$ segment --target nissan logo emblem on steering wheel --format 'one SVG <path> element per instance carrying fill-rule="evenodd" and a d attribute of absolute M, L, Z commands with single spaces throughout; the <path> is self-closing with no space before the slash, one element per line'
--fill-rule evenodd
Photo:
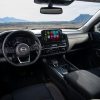
<path fill-rule="evenodd" d="M 21 47 L 20 50 L 22 52 L 26 52 L 27 50 L 27 48 L 25 47 Z"/>
<path fill-rule="evenodd" d="M 16 54 L 19 56 L 24 56 L 30 53 L 30 49 L 28 45 L 24 43 L 19 44 L 16 48 Z"/>

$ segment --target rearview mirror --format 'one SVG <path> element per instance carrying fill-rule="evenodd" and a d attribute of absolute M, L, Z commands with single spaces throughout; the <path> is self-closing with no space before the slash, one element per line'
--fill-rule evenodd
<path fill-rule="evenodd" d="M 63 12 L 62 8 L 54 7 L 48 8 L 50 7 L 43 7 L 40 9 L 40 13 L 45 14 L 62 14 Z"/>
<path fill-rule="evenodd" d="M 35 3 L 42 4 L 47 3 L 48 5 L 48 7 L 43 7 L 40 9 L 40 13 L 45 14 L 62 14 L 63 10 L 61 9 L 63 8 L 53 7 L 54 4 L 59 5 L 65 5 L 63 6 L 71 4 L 74 0 L 34 0 Z"/>

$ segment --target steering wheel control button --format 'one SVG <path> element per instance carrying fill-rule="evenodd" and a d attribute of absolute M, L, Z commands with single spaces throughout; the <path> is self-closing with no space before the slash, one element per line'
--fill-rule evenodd
<path fill-rule="evenodd" d="M 16 51 L 17 56 L 22 57 L 23 56 L 27 56 L 30 52 L 30 48 L 27 44 L 23 43 L 22 43 L 18 45 L 17 44 Z"/>

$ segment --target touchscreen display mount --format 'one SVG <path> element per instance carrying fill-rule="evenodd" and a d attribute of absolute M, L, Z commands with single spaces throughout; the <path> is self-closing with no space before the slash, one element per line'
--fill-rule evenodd
<path fill-rule="evenodd" d="M 60 29 L 56 30 L 43 30 L 41 34 L 42 34 L 42 38 L 45 44 L 46 43 L 51 43 L 58 42 L 62 41 L 62 30 L 58 30 Z"/>

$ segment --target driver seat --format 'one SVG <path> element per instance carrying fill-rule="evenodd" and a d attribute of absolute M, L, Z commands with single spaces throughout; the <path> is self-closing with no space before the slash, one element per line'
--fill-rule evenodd
<path fill-rule="evenodd" d="M 40 84 L 27 87 L 17 90 L 12 93 L 5 96 L 1 99 L 0 100 L 65 100 L 63 96 L 59 90 L 54 84 L 50 83 L 46 84 Z"/>

